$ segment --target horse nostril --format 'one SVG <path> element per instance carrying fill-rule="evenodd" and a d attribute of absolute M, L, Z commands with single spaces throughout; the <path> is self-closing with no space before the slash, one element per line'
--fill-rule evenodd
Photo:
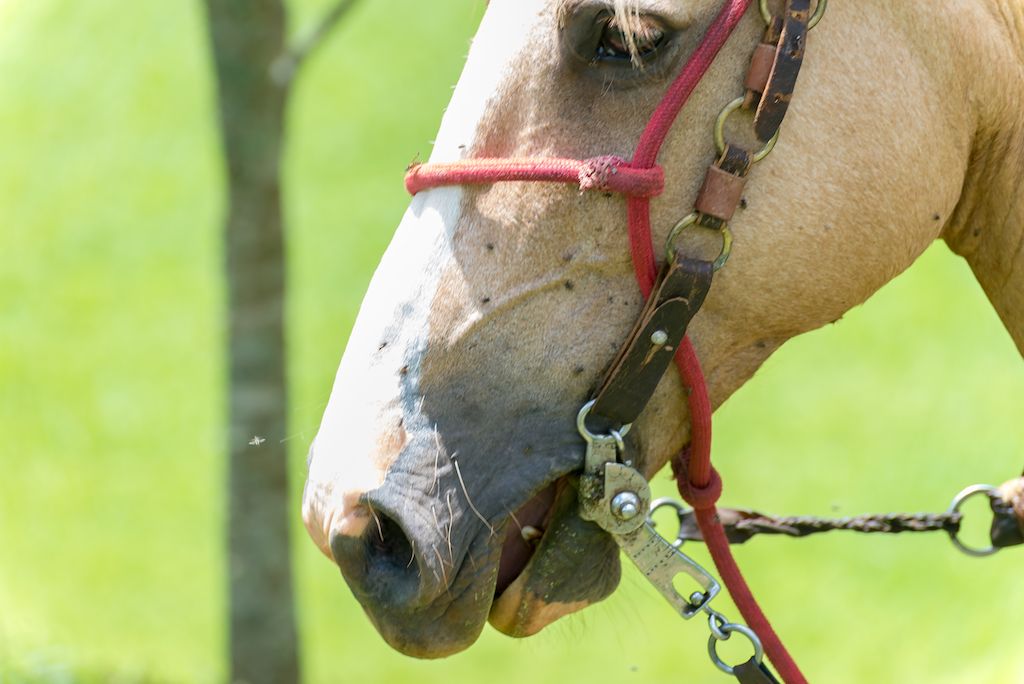
<path fill-rule="evenodd" d="M 377 526 L 370 525 L 367 530 L 368 541 L 373 557 L 381 563 L 397 565 L 404 567 L 413 567 L 415 559 L 414 553 L 411 543 L 401 526 L 389 517 L 379 514 L 376 518 Z"/>
<path fill-rule="evenodd" d="M 404 530 L 395 520 L 378 512 L 372 512 L 373 518 L 360 538 L 341 534 L 332 535 L 331 548 L 335 560 L 353 591 L 360 595 L 390 606 L 408 605 L 417 601 L 420 591 L 420 571 L 413 546 Z"/>

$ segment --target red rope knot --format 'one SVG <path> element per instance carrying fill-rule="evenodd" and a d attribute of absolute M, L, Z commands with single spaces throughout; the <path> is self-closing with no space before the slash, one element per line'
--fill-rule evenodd
<path fill-rule="evenodd" d="M 697 487 L 690 480 L 688 475 L 689 469 L 689 449 L 687 448 L 676 458 L 672 462 L 673 473 L 681 497 L 696 510 L 709 510 L 714 509 L 715 505 L 720 498 L 723 490 L 723 483 L 720 475 L 715 468 L 711 466 L 711 476 L 708 484 L 703 487 Z"/>
<path fill-rule="evenodd" d="M 611 155 L 607 155 L 581 160 L 578 176 L 581 192 L 596 190 L 602 192 L 613 192 L 635 197 L 652 197 L 662 193 L 664 186 L 664 173 L 660 165 L 645 169 L 633 167 L 627 160 Z"/>
<path fill-rule="evenodd" d="M 579 183 L 581 192 L 596 190 L 606 192 L 612 192 L 611 177 L 617 175 L 620 167 L 628 166 L 628 162 L 622 158 L 609 155 L 583 160 L 579 173 Z"/>

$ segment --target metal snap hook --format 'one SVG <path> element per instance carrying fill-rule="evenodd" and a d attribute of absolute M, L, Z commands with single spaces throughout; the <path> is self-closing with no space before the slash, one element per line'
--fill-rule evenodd
<path fill-rule="evenodd" d="M 952 502 L 947 512 L 952 515 L 959 513 L 962 506 L 969 499 L 979 494 L 984 494 L 991 500 L 999 497 L 999 492 L 997 488 L 990 485 L 973 485 L 958 493 Z M 967 545 L 959 539 L 958 531 L 950 530 L 949 534 L 954 545 L 965 554 L 974 557 L 986 557 L 996 553 L 1000 550 L 992 545 L 986 548 L 974 548 Z"/>
<path fill-rule="evenodd" d="M 633 424 L 626 424 L 621 426 L 617 429 L 610 430 L 610 433 L 606 435 L 599 435 L 591 432 L 586 425 L 586 421 L 596 403 L 596 400 L 591 400 L 584 405 L 579 412 L 577 418 L 577 426 L 579 433 L 584 440 L 590 443 L 602 440 L 614 439 L 619 449 L 620 453 L 625 450 L 624 438 L 631 430 Z"/>

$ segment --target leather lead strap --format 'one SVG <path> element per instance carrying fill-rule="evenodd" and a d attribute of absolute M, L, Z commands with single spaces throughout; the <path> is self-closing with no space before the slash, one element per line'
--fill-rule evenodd
<path fill-rule="evenodd" d="M 1004 548 L 1024 544 L 1024 476 L 1006 483 L 999 488 L 999 498 L 992 499 L 991 504 L 994 517 L 990 532 L 990 536 L 993 547 L 998 548 Z"/>
<path fill-rule="evenodd" d="M 595 397 L 595 404 L 591 413 L 595 427 L 603 428 L 620 426 L 634 422 L 646 406 L 653 395 L 659 382 L 671 363 L 692 319 L 703 303 L 712 281 L 713 268 L 710 262 L 687 259 L 677 253 L 676 258 L 662 270 L 655 287 L 632 332 L 611 365 Z M 601 420 L 607 421 L 608 425 L 599 425 Z"/>
<path fill-rule="evenodd" d="M 755 116 L 754 129 L 759 140 L 766 143 L 777 133 L 787 112 L 793 94 L 804 57 L 810 12 L 810 0 L 787 0 L 781 33 L 779 37 L 773 67 Z M 774 23 L 768 33 L 773 33 Z"/>
<path fill-rule="evenodd" d="M 733 668 L 733 673 L 737 680 L 742 684 L 780 684 L 774 676 L 763 664 L 759 664 L 752 657 L 750 660 Z"/>

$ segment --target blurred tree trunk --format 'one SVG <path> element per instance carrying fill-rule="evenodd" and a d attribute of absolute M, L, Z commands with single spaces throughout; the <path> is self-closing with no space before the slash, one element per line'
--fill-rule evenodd
<path fill-rule="evenodd" d="M 297 682 L 299 670 L 290 557 L 286 434 L 287 395 L 284 319 L 285 287 L 285 244 L 281 202 L 280 161 L 286 133 L 286 106 L 292 83 L 304 61 L 316 51 L 356 1 L 336 0 L 306 38 L 289 48 L 286 43 L 286 9 L 282 0 L 205 0 L 218 84 L 219 119 L 228 174 L 229 195 L 225 234 L 228 293 L 230 379 L 229 494 L 230 680 L 252 684 Z"/>
<path fill-rule="evenodd" d="M 231 682 L 298 682 L 299 674 L 290 559 L 286 435 L 287 404 L 284 329 L 285 259 L 280 182 L 280 169 L 287 87 L 271 79 L 271 67 L 285 49 L 285 10 L 281 0 L 206 0 L 218 83 L 220 121 L 228 172 L 229 194 L 225 233 L 228 298 L 230 375 L 229 556 Z"/>

